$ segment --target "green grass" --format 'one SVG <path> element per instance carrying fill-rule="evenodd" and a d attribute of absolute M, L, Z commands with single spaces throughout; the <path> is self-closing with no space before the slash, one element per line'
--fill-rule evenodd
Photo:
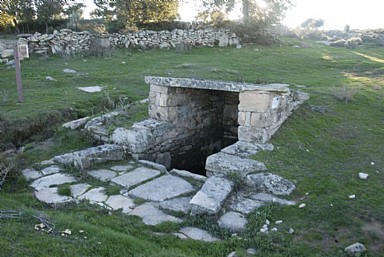
<path fill-rule="evenodd" d="M 384 55 L 382 48 L 366 47 L 354 49 L 334 48 L 310 42 L 304 42 L 311 47 L 295 48 L 291 46 L 302 42 L 289 40 L 281 47 L 246 46 L 240 49 L 226 48 L 193 49 L 192 53 L 184 54 L 173 51 L 155 51 L 143 52 L 123 50 L 111 58 L 75 58 L 67 60 L 55 56 L 45 59 L 33 58 L 23 61 L 22 66 L 25 100 L 25 104 L 18 104 L 13 70 L 0 66 L 0 89 L 9 91 L 8 102 L 0 102 L 0 117 L 4 120 L 36 119 L 48 111 L 71 108 L 79 113 L 90 114 L 105 110 L 105 93 L 88 94 L 77 90 L 78 86 L 103 85 L 111 100 L 123 96 L 135 101 L 148 97 L 149 86 L 144 83 L 144 76 L 149 75 L 213 79 L 259 83 L 276 82 L 308 86 L 300 90 L 310 93 L 311 99 L 292 114 L 270 141 L 275 147 L 274 151 L 257 153 L 253 158 L 264 162 L 270 171 L 294 181 L 298 187 L 290 198 L 308 206 L 300 209 L 296 206 L 285 207 L 270 205 L 251 215 L 247 231 L 235 238 L 217 228 L 209 218 L 191 218 L 184 224 L 200 226 L 226 239 L 213 244 L 179 240 L 171 236 L 154 236 L 153 232 L 177 232 L 178 226 L 145 227 L 138 219 L 114 211 L 110 216 L 107 211 L 85 204 L 53 208 L 45 206 L 33 198 L 25 180 L 21 179 L 17 174 L 11 174 L 0 195 L 0 209 L 19 209 L 25 214 L 21 220 L 0 220 L 1 239 L 0 244 L 1 254 L 8 256 L 224 256 L 236 249 L 243 250 L 251 246 L 259 250 L 257 256 L 346 256 L 342 249 L 355 242 L 362 242 L 368 249 L 366 256 L 384 256 L 384 211 L 382 187 L 384 180 L 383 144 L 384 140 L 384 73 L 383 69 Z M 21 167 L 31 166 L 35 162 L 50 158 L 57 154 L 91 145 L 93 141 L 78 132 L 69 132 L 54 128 L 54 144 L 38 147 L 26 144 L 26 152 L 17 159 Z M 39 222 L 33 216 L 44 215 L 56 225 L 53 235 L 34 231 L 33 226 Z M 347 103 L 337 100 L 332 91 L 334 87 L 358 88 L 358 93 Z M 283 220 L 278 233 L 262 235 L 257 232 L 265 218 L 272 221 Z M 145 105 L 136 105 L 128 116 L 135 120 L 146 117 Z M 75 232 L 73 236 L 62 237 L 59 232 L 68 228 Z M 63 68 L 77 69 L 79 74 L 63 74 Z M 369 174 L 368 180 L 359 180 L 358 172 L 365 172 Z M 44 76 L 53 76 L 58 82 L 46 81 Z M 290 227 L 296 229 L 293 235 L 286 233 Z M 348 199 L 351 194 L 356 194 L 356 199 Z M 109 188 L 112 194 L 117 188 Z M 115 126 L 122 125 L 117 120 Z M 78 233 L 84 229 L 85 235 Z"/>

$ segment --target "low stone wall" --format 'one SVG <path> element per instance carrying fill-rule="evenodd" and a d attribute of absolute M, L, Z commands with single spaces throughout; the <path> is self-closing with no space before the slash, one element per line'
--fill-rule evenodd
<path fill-rule="evenodd" d="M 197 47 L 212 46 L 216 45 L 224 47 L 234 45 L 238 45 L 240 42 L 235 33 L 225 30 L 215 30 L 209 28 L 205 29 L 176 29 L 172 31 L 141 31 L 133 33 L 121 34 L 95 35 L 88 32 L 77 32 L 67 29 L 55 30 L 53 34 L 42 34 L 38 33 L 32 34 L 23 34 L 19 35 L 19 43 L 29 45 L 30 52 L 40 54 L 51 53 L 55 54 L 57 53 L 76 54 L 90 49 L 92 40 L 102 47 L 106 48 L 111 47 L 134 48 L 149 49 L 164 48 L 168 49 L 177 47 L 178 44 L 187 44 L 193 47 Z"/>
<path fill-rule="evenodd" d="M 134 124 L 131 129 L 116 129 L 110 140 L 117 143 L 128 145 L 129 150 L 135 158 L 150 160 L 164 165 L 168 168 L 173 167 L 198 172 L 196 167 L 204 167 L 205 157 L 218 152 L 225 147 L 234 143 L 238 140 L 245 143 L 255 144 L 265 144 L 277 130 L 283 122 L 299 104 L 308 99 L 308 94 L 293 92 L 284 84 L 277 84 L 259 85 L 229 82 L 180 78 L 146 77 L 145 81 L 150 85 L 149 108 L 150 119 Z"/>

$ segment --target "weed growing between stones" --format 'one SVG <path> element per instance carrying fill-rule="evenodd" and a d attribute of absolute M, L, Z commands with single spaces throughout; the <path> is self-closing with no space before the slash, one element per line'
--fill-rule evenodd
<path fill-rule="evenodd" d="M 120 187 L 112 185 L 109 184 L 109 185 L 104 186 L 105 190 L 105 194 L 108 196 L 114 195 L 118 195 L 120 192 Z"/>
<path fill-rule="evenodd" d="M 62 184 L 64 185 L 59 185 L 58 188 L 58 194 L 62 196 L 68 196 L 70 197 L 71 195 L 70 184 Z"/>
<path fill-rule="evenodd" d="M 243 190 L 247 187 L 245 179 L 237 172 L 231 172 L 227 174 L 227 178 L 233 182 L 234 182 L 234 191 L 236 194 Z"/>

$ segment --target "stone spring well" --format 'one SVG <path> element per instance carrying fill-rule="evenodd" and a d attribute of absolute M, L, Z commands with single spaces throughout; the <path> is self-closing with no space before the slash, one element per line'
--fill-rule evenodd
<path fill-rule="evenodd" d="M 185 170 L 205 175 L 205 162 L 207 157 L 220 151 L 226 147 L 236 147 L 230 151 L 236 151 L 240 148 L 254 148 L 265 144 L 278 129 L 286 118 L 304 101 L 308 99 L 308 95 L 300 92 L 290 90 L 287 84 L 271 84 L 261 85 L 219 81 L 182 78 L 152 77 L 145 77 L 145 82 L 150 85 L 149 102 L 149 119 L 135 124 L 129 129 L 117 129 L 111 137 L 112 141 L 127 144 L 130 152 L 134 158 L 152 161 L 165 165 L 168 169 L 173 168 Z"/>

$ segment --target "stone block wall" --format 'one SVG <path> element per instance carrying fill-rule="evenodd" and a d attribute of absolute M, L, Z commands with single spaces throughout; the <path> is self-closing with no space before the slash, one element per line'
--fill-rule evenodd
<path fill-rule="evenodd" d="M 217 45 L 223 47 L 234 45 L 239 45 L 240 41 L 236 34 L 226 30 L 215 30 L 210 27 L 205 29 L 176 29 L 172 31 L 154 31 L 148 30 L 122 34 L 115 33 L 98 35 L 92 34 L 86 31 L 82 32 L 77 32 L 67 29 L 56 30 L 51 34 L 43 34 L 39 33 L 29 34 L 22 34 L 18 35 L 20 44 L 28 44 L 30 53 L 47 54 L 55 54 L 59 53 L 72 54 L 76 54 L 90 49 L 92 40 L 100 46 L 105 48 L 112 47 L 128 48 L 157 49 L 155 48 L 166 49 L 175 48 L 180 44 L 187 44 L 193 47 L 200 47 L 213 46 Z"/>
<path fill-rule="evenodd" d="M 145 149 L 131 149 L 137 156 L 135 157 L 147 159 L 161 163 L 168 167 L 187 169 L 197 173 L 203 169 L 206 156 L 218 152 L 225 146 L 233 143 L 237 141 L 237 116 L 238 94 L 222 91 L 181 88 L 152 85 L 150 86 L 149 109 L 149 115 L 151 119 L 134 125 L 134 128 L 141 127 L 135 134 L 137 135 L 142 134 L 143 129 L 147 132 L 144 137 L 148 143 Z M 188 156 L 184 159 L 182 156 Z"/>
<path fill-rule="evenodd" d="M 294 101 L 294 94 L 290 91 L 286 92 L 272 91 L 266 91 L 260 90 L 257 91 L 249 90 L 240 92 L 240 100 L 238 118 L 238 122 L 239 126 L 238 131 L 239 141 L 242 141 L 252 143 L 266 143 L 277 130 L 288 116 L 289 116 L 298 103 Z"/>

